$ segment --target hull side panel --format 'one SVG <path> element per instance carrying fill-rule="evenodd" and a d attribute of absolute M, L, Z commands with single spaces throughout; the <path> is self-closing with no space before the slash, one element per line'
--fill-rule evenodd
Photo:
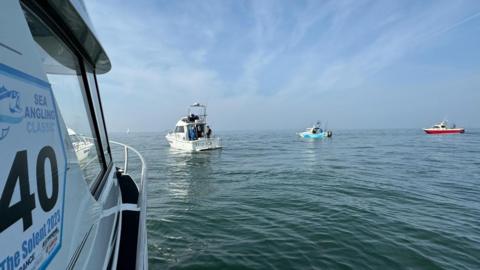
<path fill-rule="evenodd" d="M 424 131 L 428 134 L 458 134 L 463 133 L 466 131 L 463 129 L 454 129 L 442 130 L 428 129 L 424 129 Z"/>

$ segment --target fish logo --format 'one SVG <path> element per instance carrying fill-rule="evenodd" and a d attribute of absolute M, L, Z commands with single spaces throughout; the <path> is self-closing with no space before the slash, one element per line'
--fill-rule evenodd
<path fill-rule="evenodd" d="M 8 134 L 10 130 L 10 125 L 20 123 L 23 119 L 23 110 L 21 107 L 21 97 L 19 92 L 14 90 L 9 90 L 5 87 L 3 85 L 0 89 L 0 141 L 4 139 Z"/>

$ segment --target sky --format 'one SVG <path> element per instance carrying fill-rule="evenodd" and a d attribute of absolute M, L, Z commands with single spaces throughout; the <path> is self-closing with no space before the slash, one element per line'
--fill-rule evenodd
<path fill-rule="evenodd" d="M 173 129 L 178 119 L 186 114 L 188 105 L 198 102 L 208 104 L 208 120 L 214 130 L 242 130 L 303 129 L 318 120 L 328 123 L 329 129 L 360 128 L 423 128 L 445 119 L 465 127 L 480 127 L 480 1 L 441 0 L 427 1 L 328 1 L 324 0 L 300 1 L 226 1 L 150 1 L 86 0 L 85 3 L 98 37 L 110 58 L 113 67 L 109 73 L 98 76 L 107 125 L 110 131 L 162 131 Z"/>

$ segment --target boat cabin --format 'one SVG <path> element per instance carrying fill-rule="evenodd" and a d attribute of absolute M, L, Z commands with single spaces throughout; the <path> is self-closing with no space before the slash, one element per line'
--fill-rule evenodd
<path fill-rule="evenodd" d="M 309 128 L 306 129 L 307 134 L 308 133 L 315 134 L 322 133 L 324 129 L 320 128 L 321 124 L 319 121 L 313 125 L 313 127 Z"/>
<path fill-rule="evenodd" d="M 180 137 L 181 139 L 189 141 L 196 140 L 210 136 L 211 131 L 209 127 L 206 123 L 206 106 L 198 103 L 194 103 L 189 109 L 187 115 L 177 122 L 174 132 L 176 136 Z M 193 109 L 199 109 L 196 111 Z"/>
<path fill-rule="evenodd" d="M 313 127 L 311 128 L 307 128 L 307 132 L 314 134 L 321 133 L 324 131 L 320 128 L 318 127 Z"/>
<path fill-rule="evenodd" d="M 197 119 L 195 120 L 190 120 L 195 118 L 195 114 L 193 118 L 186 118 L 188 117 L 183 118 L 179 121 L 177 123 L 174 131 L 176 135 L 181 136 L 182 139 L 187 140 L 196 140 L 200 138 L 207 137 L 208 133 L 209 127 L 207 127 L 206 123 L 202 121 Z"/>
<path fill-rule="evenodd" d="M 440 129 L 444 129 L 448 128 L 447 123 L 444 121 L 442 121 L 442 122 L 433 126 L 432 128 Z"/>

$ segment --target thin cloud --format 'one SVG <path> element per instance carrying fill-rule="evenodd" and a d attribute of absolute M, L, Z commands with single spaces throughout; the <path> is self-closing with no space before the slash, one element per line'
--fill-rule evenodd
<path fill-rule="evenodd" d="M 314 1 L 292 2 L 262 1 L 212 1 L 170 2 L 140 1 L 119 5 L 117 1 L 91 1 L 86 4 L 99 36 L 111 59 L 113 66 L 112 72 L 100 77 L 104 100 L 107 113 L 114 130 L 124 130 L 123 124 L 133 129 L 148 130 L 148 125 L 138 122 L 135 117 L 160 119 L 169 116 L 154 129 L 162 130 L 171 126 L 183 111 L 186 105 L 196 101 L 209 102 L 213 112 L 220 112 L 223 116 L 217 119 L 226 129 L 231 115 L 244 115 L 253 126 L 258 126 L 280 112 L 277 106 L 295 112 L 290 121 L 309 113 L 319 99 L 336 92 L 365 92 L 365 84 L 375 82 L 377 74 L 399 64 L 411 54 L 435 45 L 434 37 L 445 35 L 479 17 L 480 12 L 469 15 L 480 7 L 476 2 L 424 1 L 418 3 L 354 1 Z M 118 101 L 127 99 L 143 109 L 136 116 L 117 108 Z"/>

